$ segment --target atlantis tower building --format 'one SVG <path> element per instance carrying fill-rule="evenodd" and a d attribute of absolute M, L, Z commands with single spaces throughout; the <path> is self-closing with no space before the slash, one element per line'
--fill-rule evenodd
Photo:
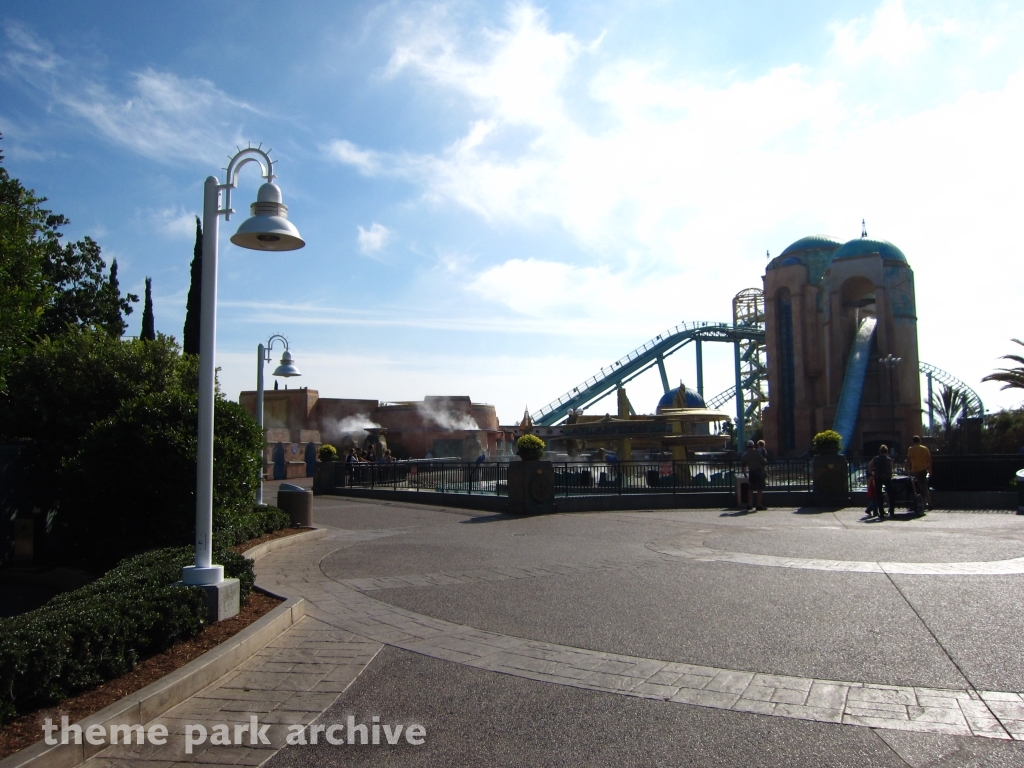
<path fill-rule="evenodd" d="M 769 263 L 764 278 L 769 404 L 761 416 L 766 444 L 779 455 L 798 455 L 810 450 L 813 434 L 829 428 L 842 433 L 847 454 L 873 454 L 883 442 L 901 454 L 922 426 L 916 309 L 913 272 L 902 250 L 887 241 L 867 237 L 866 233 L 846 243 L 824 235 L 808 236 L 793 243 Z"/>

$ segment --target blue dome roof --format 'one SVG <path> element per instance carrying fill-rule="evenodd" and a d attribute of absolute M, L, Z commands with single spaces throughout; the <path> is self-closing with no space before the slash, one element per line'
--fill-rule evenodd
<path fill-rule="evenodd" d="M 799 239 L 787 247 L 779 256 L 785 256 L 789 254 L 807 250 L 838 249 L 843 245 L 840 240 L 824 235 L 813 235 Z"/>
<path fill-rule="evenodd" d="M 825 235 L 814 235 L 799 239 L 790 245 L 770 262 L 767 269 L 771 270 L 785 267 L 802 265 L 808 267 L 811 272 L 812 282 L 817 282 L 834 252 L 840 248 L 842 244 L 839 240 Z"/>
<path fill-rule="evenodd" d="M 705 408 L 707 407 L 703 397 L 696 391 L 681 385 L 685 392 L 685 408 Z M 675 400 L 679 392 L 679 387 L 667 391 L 659 401 L 658 408 L 671 408 L 676 407 Z"/>
<path fill-rule="evenodd" d="M 898 261 L 907 264 L 907 260 L 902 251 L 890 242 L 878 239 L 866 237 L 862 237 L 850 241 L 843 245 L 833 256 L 834 261 L 846 259 L 874 253 L 879 253 L 884 260 Z"/>

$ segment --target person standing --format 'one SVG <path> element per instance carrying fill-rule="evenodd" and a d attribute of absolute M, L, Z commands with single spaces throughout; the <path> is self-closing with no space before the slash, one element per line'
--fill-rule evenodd
<path fill-rule="evenodd" d="M 891 486 L 893 470 L 893 463 L 886 445 L 881 444 L 878 455 L 872 459 L 869 465 L 869 473 L 874 480 L 876 492 L 878 496 L 878 510 L 879 520 L 883 520 L 885 516 L 884 512 L 883 491 L 888 496 L 889 514 L 890 518 L 894 518 L 894 500 Z"/>
<path fill-rule="evenodd" d="M 930 509 L 930 495 L 928 478 L 932 471 L 932 459 L 929 449 L 921 443 L 921 437 L 916 435 L 912 439 L 912 444 L 907 451 L 907 470 L 914 479 L 924 498 L 926 506 Z"/>
<path fill-rule="evenodd" d="M 765 510 L 764 501 L 764 490 L 766 485 L 767 459 L 757 448 L 753 440 L 749 440 L 745 452 L 742 456 L 742 463 L 748 472 L 748 497 L 749 507 L 746 511 Z M 754 503 L 756 492 L 757 504 Z"/>

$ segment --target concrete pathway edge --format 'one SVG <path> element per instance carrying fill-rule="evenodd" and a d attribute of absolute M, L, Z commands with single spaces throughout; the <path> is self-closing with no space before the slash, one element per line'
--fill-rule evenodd
<path fill-rule="evenodd" d="M 168 675 L 78 722 L 84 731 L 91 725 L 100 724 L 108 730 L 109 725 L 144 725 L 229 673 L 301 619 L 307 610 L 304 598 L 291 598 L 226 641 Z M 48 745 L 41 741 L 0 761 L 0 768 L 71 768 L 82 763 L 106 747 L 86 744 Z M 301 541 L 310 541 L 328 535 L 327 529 L 314 529 L 307 532 L 270 540 L 248 550 L 242 555 L 254 561 L 271 552 Z"/>

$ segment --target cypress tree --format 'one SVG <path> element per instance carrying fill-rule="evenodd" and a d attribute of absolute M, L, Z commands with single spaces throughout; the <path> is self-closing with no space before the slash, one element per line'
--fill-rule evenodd
<path fill-rule="evenodd" d="M 133 310 L 129 303 L 139 301 L 138 295 L 128 294 L 122 299 L 119 288 L 117 260 L 113 259 L 110 268 L 108 279 L 100 288 L 97 294 L 97 324 L 115 338 L 120 338 L 127 328 L 127 323 L 123 320 L 123 315 L 130 314 Z"/>
<path fill-rule="evenodd" d="M 142 318 L 142 326 L 140 338 L 149 341 L 153 341 L 156 339 L 151 287 L 152 281 L 151 277 L 146 277 L 145 282 L 145 291 L 144 308 Z"/>
<path fill-rule="evenodd" d="M 200 219 L 196 216 L 196 236 L 193 259 L 191 263 L 191 280 L 187 300 L 186 315 L 183 336 L 183 349 L 185 353 L 198 355 L 200 350 L 201 285 L 202 281 L 202 229 Z"/>

